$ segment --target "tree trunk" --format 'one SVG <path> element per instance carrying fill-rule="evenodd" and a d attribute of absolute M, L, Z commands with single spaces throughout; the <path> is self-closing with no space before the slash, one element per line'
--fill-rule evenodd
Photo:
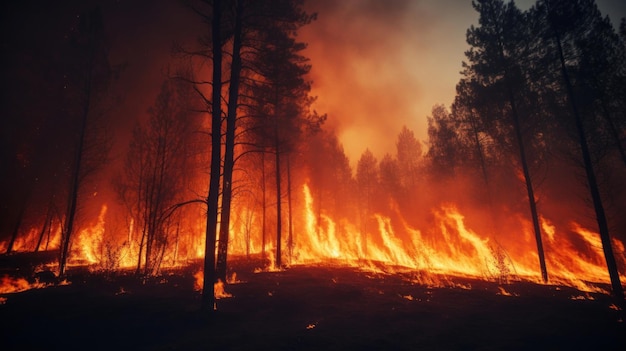
<path fill-rule="evenodd" d="M 53 205 L 51 202 L 48 208 L 47 213 L 47 214 L 40 233 L 34 252 L 38 252 L 41 246 L 41 244 L 46 233 L 51 225 L 51 223 L 53 215 L 53 210 L 52 212 Z"/>
<path fill-rule="evenodd" d="M 216 310 L 214 291 L 214 283 L 216 282 L 215 261 L 215 251 L 220 183 L 221 143 L 221 106 L 222 66 L 221 17 L 221 0 L 213 0 L 212 45 L 213 64 L 212 83 L 211 137 L 211 156 L 210 181 L 207 200 L 206 237 L 204 267 L 204 275 L 202 299 L 202 310 L 209 314 Z"/>
<path fill-rule="evenodd" d="M 532 219 L 536 242 L 542 278 L 544 282 L 548 282 L 548 277 L 541 235 L 541 230 L 536 205 L 533 187 L 528 165 L 527 160 L 517 109 L 511 86 L 508 86 L 508 90 L 514 126 L 514 129 L 518 145 L 520 155 L 520 159 L 522 167 Z"/>
<path fill-rule="evenodd" d="M 233 42 L 233 54 L 231 68 L 231 76 L 229 90 L 228 109 L 226 123 L 226 134 L 224 158 L 224 165 L 222 187 L 222 197 L 220 227 L 218 251 L 217 264 L 217 278 L 226 283 L 228 247 L 230 223 L 230 219 L 232 196 L 232 177 L 234 165 L 234 154 L 235 136 L 239 90 L 241 67 L 241 45 L 243 0 L 238 0 L 236 6 L 234 35 Z"/>
<path fill-rule="evenodd" d="M 581 151 L 588 183 L 592 198 L 604 254 L 610 278 L 613 295 L 623 303 L 624 294 L 620 279 L 618 270 L 614 255 L 607 221 L 591 157 L 587 142 L 587 138 L 581 117 L 578 111 L 574 98 L 574 94 L 568 72 L 565 63 L 560 36 L 557 30 L 553 27 L 554 34 L 557 46 L 562 73 L 568 96 L 574 117 Z"/>
<path fill-rule="evenodd" d="M 262 177 L 262 261 L 265 262 L 266 256 L 265 244 L 266 242 L 266 194 L 265 159 L 265 154 L 264 150 L 261 154 L 261 159 L 262 167 L 261 165 Z"/>
<path fill-rule="evenodd" d="M 510 76 L 506 64 L 504 49 L 501 43 L 499 45 L 499 52 L 507 90 L 512 115 L 514 131 L 517 140 L 520 157 L 527 193 L 535 237 L 542 278 L 544 282 L 548 282 L 548 276 L 544 253 L 540 227 L 533 187 L 528 165 L 527 158 L 521 128 L 517 106 L 513 90 L 510 81 Z"/>
<path fill-rule="evenodd" d="M 90 108 L 91 90 L 91 70 L 90 68 L 86 85 L 86 100 L 81 120 L 81 124 L 79 132 L 77 147 L 74 160 L 72 177 L 70 183 L 70 189 L 68 201 L 68 209 L 65 218 L 64 232 L 62 234 L 60 255 L 59 264 L 59 278 L 65 275 L 67 261 L 69 252 L 69 248 L 72 235 L 74 222 L 77 209 L 78 195 L 80 184 L 81 165 L 88 117 Z"/>
<path fill-rule="evenodd" d="M 22 203 L 18 216 L 11 238 L 9 242 L 5 253 L 8 254 L 12 252 L 14 244 L 19 233 L 19 229 L 20 229 L 24 213 L 25 213 L 26 205 L 25 203 Z"/>
<path fill-rule="evenodd" d="M 146 237 L 146 227 L 144 224 L 142 231 L 141 239 L 140 239 L 138 255 L 137 261 L 137 265 L 135 273 L 137 275 L 139 275 L 141 271 L 141 267 L 142 255 Z"/>
<path fill-rule="evenodd" d="M 277 214 L 276 221 L 277 219 L 276 228 L 276 247 L 275 268 L 280 268 L 282 264 L 281 260 L 282 222 L 281 195 L 281 185 L 280 162 L 280 150 L 278 132 L 278 122 L 276 122 L 275 127 L 275 165 L 276 187 L 276 202 L 277 200 L 276 208 Z"/>
<path fill-rule="evenodd" d="M 288 248 L 289 263 L 291 263 L 293 256 L 293 227 L 292 204 L 292 197 L 291 180 L 290 157 L 288 153 L 287 158 L 287 189 L 288 211 L 288 238 L 287 242 Z"/>

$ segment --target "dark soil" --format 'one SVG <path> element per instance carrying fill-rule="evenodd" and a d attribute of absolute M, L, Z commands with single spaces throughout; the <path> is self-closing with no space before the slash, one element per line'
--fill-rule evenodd
<path fill-rule="evenodd" d="M 211 317 L 200 313 L 200 293 L 193 290 L 193 269 L 169 272 L 160 277 L 143 280 L 129 274 L 96 274 L 76 269 L 70 278 L 72 284 L 3 295 L 7 300 L 0 307 L 0 349 L 7 350 L 428 350 L 568 350 L 573 349 L 626 350 L 626 328 L 620 312 L 612 308 L 614 301 L 607 295 L 581 293 L 575 289 L 518 282 L 501 287 L 518 296 L 503 296 L 497 283 L 454 280 L 466 287 L 428 287 L 410 282 L 410 273 L 387 275 L 362 272 L 352 268 L 323 266 L 293 267 L 280 272 L 253 273 L 254 264 L 234 262 L 232 266 L 241 282 L 228 285 L 227 290 L 234 297 L 218 300 L 218 312 Z"/>

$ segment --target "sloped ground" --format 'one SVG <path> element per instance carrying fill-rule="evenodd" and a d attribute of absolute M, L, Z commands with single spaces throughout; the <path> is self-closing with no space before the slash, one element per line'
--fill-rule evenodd
<path fill-rule="evenodd" d="M 234 262 L 233 267 L 241 282 L 229 285 L 226 290 L 234 296 L 218 301 L 219 310 L 214 319 L 209 319 L 199 313 L 200 295 L 193 290 L 193 270 L 174 272 L 143 282 L 132 276 L 74 273 L 71 285 L 32 290 L 3 296 L 8 299 L 0 307 L 0 347 L 4 350 L 353 350 L 435 350 L 456 349 L 465 350 L 540 349 L 558 350 L 581 349 L 626 350 L 626 327 L 611 298 L 600 294 L 587 294 L 568 288 L 521 283 L 503 286 L 506 292 L 520 296 L 503 296 L 497 284 L 479 281 L 458 281 L 460 287 L 432 288 L 410 283 L 410 274 L 385 275 L 361 272 L 352 268 L 321 266 L 293 267 L 285 271 L 253 273 L 253 265 Z"/>

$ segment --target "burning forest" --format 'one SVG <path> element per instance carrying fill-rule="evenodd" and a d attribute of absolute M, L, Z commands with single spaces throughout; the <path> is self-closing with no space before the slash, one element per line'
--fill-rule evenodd
<path fill-rule="evenodd" d="M 626 24 L 619 7 L 609 2 L 545 0 L 518 4 L 499 0 L 478 0 L 458 7 L 470 20 L 461 28 L 446 27 L 442 6 L 409 1 L 245 0 L 136 1 L 3 4 L 4 63 L 3 72 L 0 235 L 0 306 L 8 348 L 85 348 L 85 341 L 106 340 L 90 348 L 171 349 L 471 349 L 595 347 L 620 350 L 625 346 L 624 291 L 626 276 L 626 152 Z M 454 48 L 454 75 L 424 58 L 435 50 L 431 41 L 453 43 L 453 36 L 428 37 L 441 28 L 462 38 L 465 44 Z M 455 93 L 436 96 L 450 101 L 448 106 L 432 100 L 439 83 L 432 76 L 436 65 Z"/>

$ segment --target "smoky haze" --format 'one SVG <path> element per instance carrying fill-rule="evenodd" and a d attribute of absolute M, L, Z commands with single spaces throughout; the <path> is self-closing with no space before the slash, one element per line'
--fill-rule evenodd
<path fill-rule="evenodd" d="M 300 38 L 308 44 L 307 54 L 314 63 L 311 73 L 314 82 L 313 95 L 318 95 L 317 108 L 330 114 L 329 124 L 334 127 L 353 164 L 367 147 L 379 158 L 387 152 L 393 153 L 395 149 L 395 140 L 389 136 L 398 134 L 404 124 L 415 132 L 418 138 L 424 140 L 426 136 L 426 117 L 435 103 L 450 103 L 454 94 L 454 88 L 461 65 L 461 55 L 464 49 L 464 29 L 455 32 L 454 26 L 467 28 L 472 22 L 471 4 L 467 3 L 464 11 L 446 11 L 445 7 L 454 3 L 458 8 L 462 5 L 449 1 L 435 2 L 401 0 L 385 1 L 337 1 L 326 0 L 308 2 L 308 8 L 318 13 L 318 20 L 303 29 Z M 433 70 L 435 64 L 439 69 Z"/>

